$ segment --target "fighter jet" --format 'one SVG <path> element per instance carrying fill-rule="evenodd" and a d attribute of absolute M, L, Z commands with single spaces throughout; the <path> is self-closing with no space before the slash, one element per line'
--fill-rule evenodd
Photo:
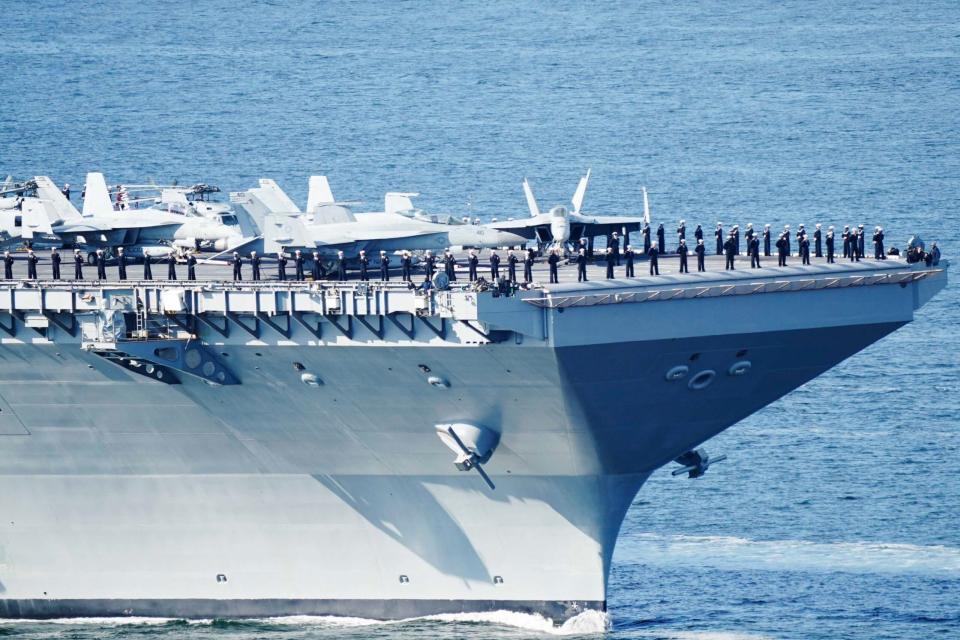
<path fill-rule="evenodd" d="M 627 234 L 641 229 L 645 221 L 644 217 L 612 216 L 599 216 L 582 214 L 581 210 L 590 175 L 590 169 L 580 180 L 571 201 L 573 207 L 572 211 L 563 205 L 552 206 L 546 214 L 541 212 L 528 180 L 524 179 L 523 188 L 530 214 L 528 218 L 492 222 L 485 225 L 490 228 L 520 235 L 527 239 L 535 239 L 542 245 L 549 244 L 565 248 L 583 238 L 589 238 L 619 232 Z"/>
<path fill-rule="evenodd" d="M 517 234 L 490 229 L 481 225 L 466 224 L 452 217 L 426 214 L 413 206 L 412 199 L 417 193 L 390 192 L 385 195 L 383 212 L 354 213 L 349 207 L 357 203 L 335 201 L 326 176 L 311 176 L 307 206 L 302 213 L 273 180 L 261 179 L 259 187 L 231 195 L 231 202 L 243 209 L 258 222 L 263 232 L 264 250 L 268 253 L 295 248 L 315 250 L 330 256 L 340 250 L 353 257 L 363 250 L 374 257 L 382 250 L 390 252 L 406 249 L 440 251 L 452 246 L 479 248 L 523 245 L 526 239 Z"/>
<path fill-rule="evenodd" d="M 45 204 L 51 231 L 65 243 L 80 244 L 92 249 L 101 248 L 111 250 L 122 245 L 129 256 L 166 255 L 176 248 L 209 248 L 222 251 L 243 243 L 242 233 L 237 226 L 225 225 L 220 220 L 155 210 L 137 210 L 115 211 L 103 174 L 94 172 L 87 174 L 86 191 L 82 214 L 68 201 L 48 177 L 42 176 L 35 178 L 38 199 Z"/>

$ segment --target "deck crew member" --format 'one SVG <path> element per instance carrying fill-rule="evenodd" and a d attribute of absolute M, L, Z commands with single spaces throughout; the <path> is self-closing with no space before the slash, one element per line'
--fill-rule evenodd
<path fill-rule="evenodd" d="M 800 240 L 800 253 L 802 260 L 802 264 L 806 265 L 810 265 L 810 241 L 808 237 L 804 234 Z"/>
<path fill-rule="evenodd" d="M 859 251 L 858 247 L 859 241 L 858 231 L 855 229 L 851 231 L 849 243 L 849 254 L 848 256 L 850 261 L 859 261 L 860 259 Z"/>
<path fill-rule="evenodd" d="M 764 256 L 768 257 L 771 256 L 771 239 L 770 224 L 765 224 L 763 235 L 764 249 Z"/>
<path fill-rule="evenodd" d="M 782 236 L 785 241 L 785 247 L 788 257 L 791 253 L 790 236 L 790 225 L 785 225 L 784 230 Z"/>
<path fill-rule="evenodd" d="M 584 282 L 588 280 L 587 275 L 587 268 L 586 270 L 587 261 L 586 250 L 581 247 L 578 252 L 577 259 L 578 278 L 578 282 Z"/>
<path fill-rule="evenodd" d="M 360 281 L 369 281 L 368 268 L 369 263 L 369 259 L 366 254 L 365 250 L 360 250 L 358 260 L 360 268 Z"/>
<path fill-rule="evenodd" d="M 822 248 L 822 237 L 821 224 L 817 222 L 815 226 L 814 237 L 814 245 L 815 257 L 823 257 Z"/>
<path fill-rule="evenodd" d="M 734 240 L 734 251 L 735 255 L 740 255 L 740 232 L 739 225 L 735 224 L 732 228 L 732 232 Z"/>
<path fill-rule="evenodd" d="M 518 259 L 514 253 L 512 249 L 508 251 L 507 264 L 508 262 L 508 278 L 511 283 L 516 283 L 517 280 L 516 275 L 516 266 Z"/>
<path fill-rule="evenodd" d="M 500 258 L 496 251 L 492 249 L 489 259 L 491 275 L 491 279 L 495 282 L 499 279 L 499 270 Z M 586 250 L 582 247 L 580 247 L 582 251 Z"/>
<path fill-rule="evenodd" d="M 295 270 L 295 279 L 298 281 L 304 281 L 305 279 L 304 266 L 305 260 L 302 254 L 301 250 L 297 249 L 294 256 Z"/>
<path fill-rule="evenodd" d="M 806 231 L 804 225 L 800 224 L 796 233 L 796 238 L 798 249 L 798 256 L 802 258 L 802 253 L 801 244 L 802 240 L 806 235 Z"/>
<path fill-rule="evenodd" d="M 749 256 L 752 240 L 756 234 L 755 233 L 752 223 L 748 223 L 747 228 L 744 235 L 748 254 Z"/>
<path fill-rule="evenodd" d="M 551 284 L 558 283 L 558 264 L 560 260 L 557 249 L 553 248 L 548 258 L 549 272 L 549 281 Z"/>
<path fill-rule="evenodd" d="M 533 280 L 533 267 L 535 260 L 535 252 L 533 248 L 528 248 L 524 260 L 524 283 L 531 283 Z"/>
<path fill-rule="evenodd" d="M 826 237 L 827 263 L 834 263 L 835 248 L 834 227 L 829 225 Z"/>
<path fill-rule="evenodd" d="M 728 237 L 723 246 L 726 258 L 725 261 L 725 270 L 735 270 L 736 241 L 732 229 Z"/>
<path fill-rule="evenodd" d="M 107 280 L 106 269 L 106 257 L 102 249 L 96 249 L 96 256 L 97 278 L 99 280 Z"/>
<path fill-rule="evenodd" d="M 476 281 L 478 276 L 477 273 L 477 268 L 479 263 L 479 259 L 477 256 L 476 251 L 471 249 L 469 253 L 467 261 L 468 263 L 468 280 L 472 282 Z"/>
<path fill-rule="evenodd" d="M 444 262 L 444 269 L 449 281 L 454 282 L 457 280 L 456 275 L 456 268 L 457 264 L 454 256 L 449 249 L 445 251 Z"/>
<path fill-rule="evenodd" d="M 681 240 L 685 240 L 686 236 L 686 229 L 685 220 L 680 220 L 677 230 L 678 248 Z"/>
<path fill-rule="evenodd" d="M 33 250 L 29 248 L 27 257 L 28 279 L 37 280 L 37 266 L 38 258 Z"/>
<path fill-rule="evenodd" d="M 788 246 L 787 233 L 782 233 L 776 242 L 776 246 L 778 250 L 778 266 L 787 266 Z"/>
<path fill-rule="evenodd" d="M 619 237 L 617 232 L 613 232 L 609 241 L 608 246 L 612 251 L 615 260 L 616 266 L 620 266 L 620 242 Z"/>
<path fill-rule="evenodd" d="M 843 242 L 843 251 L 842 258 L 848 258 L 849 256 L 851 236 L 849 226 L 844 226 L 844 229 L 841 235 Z"/>
<path fill-rule="evenodd" d="M 662 223 L 659 223 L 657 231 L 657 235 L 658 251 L 662 252 L 666 250 L 665 235 L 665 231 Z"/>
<path fill-rule="evenodd" d="M 389 270 L 390 260 L 385 250 L 380 250 L 379 259 L 380 257 L 380 279 L 385 282 L 390 280 L 390 275 Z"/>
<path fill-rule="evenodd" d="M 860 259 L 865 258 L 865 232 L 863 224 L 859 224 L 857 232 L 857 250 L 858 254 L 857 258 Z"/>
<path fill-rule="evenodd" d="M 167 279 L 173 281 L 177 280 L 176 268 L 177 260 L 176 255 L 171 251 L 167 257 L 167 264 L 168 268 Z M 255 268 L 254 273 L 254 279 L 259 279 L 259 274 L 258 269 Z M 255 261 L 252 257 L 251 262 Z"/>
<path fill-rule="evenodd" d="M 404 249 L 401 259 L 402 275 L 402 281 L 408 282 L 412 282 L 412 258 L 410 252 Z"/>
<path fill-rule="evenodd" d="M 608 246 L 606 250 L 605 258 L 606 266 L 606 279 L 614 279 L 614 273 L 615 257 L 613 253 L 613 247 Z"/>
<path fill-rule="evenodd" d="M 698 239 L 694 250 L 697 256 L 697 272 L 705 272 L 705 246 L 702 238 Z"/>
<path fill-rule="evenodd" d="M 750 255 L 751 261 L 751 268 L 761 268 L 760 253 L 760 242 L 759 237 L 753 236 L 748 246 L 748 255 Z"/>
<path fill-rule="evenodd" d="M 69 201 L 71 196 L 70 197 L 71 192 L 69 183 L 65 183 L 61 191 L 65 198 Z"/>
<path fill-rule="evenodd" d="M 312 254 L 311 275 L 314 282 L 319 281 L 324 275 L 324 269 L 319 251 L 314 250 Z"/>
<path fill-rule="evenodd" d="M 278 279 L 280 281 L 286 281 L 286 267 L 288 260 L 284 253 L 281 251 L 277 253 Z"/>
<path fill-rule="evenodd" d="M 83 258 L 79 249 L 74 249 L 74 254 L 75 274 L 74 278 L 77 280 L 84 280 L 82 271 L 83 263 Z"/>
<path fill-rule="evenodd" d="M 875 253 L 875 259 L 880 260 L 886 259 L 886 256 L 884 252 L 884 234 L 881 227 L 877 225 L 873 238 Z"/>
<path fill-rule="evenodd" d="M 256 251 L 251 251 L 250 264 L 251 262 L 251 279 L 254 281 L 260 281 L 261 279 L 260 267 L 261 263 L 261 259 Z"/>
<path fill-rule="evenodd" d="M 231 263 L 233 268 L 233 281 L 242 281 L 242 259 L 238 252 L 234 251 L 232 255 Z"/>
<path fill-rule="evenodd" d="M 651 246 L 651 231 L 648 223 L 644 223 L 644 226 L 642 231 L 644 243 L 644 252 L 645 256 L 648 253 Z"/>
<path fill-rule="evenodd" d="M 698 241 L 703 239 L 704 235 L 703 230 L 701 224 L 697 224 L 694 233 L 695 241 Z M 695 242 L 695 246 L 698 243 Z"/>
<path fill-rule="evenodd" d="M 435 268 L 436 259 L 430 250 L 426 250 L 424 261 L 425 277 L 426 280 L 432 280 L 436 267 Z"/>
<path fill-rule="evenodd" d="M 649 271 L 650 275 L 659 275 L 658 259 L 659 251 L 659 244 L 655 241 L 648 252 L 649 262 Z"/>
<path fill-rule="evenodd" d="M 625 277 L 635 277 L 634 267 L 635 253 L 631 245 L 627 245 L 624 253 L 626 268 Z"/>
<path fill-rule="evenodd" d="M 143 280 L 152 280 L 151 258 L 149 254 L 145 253 L 144 256 L 144 261 Z M 235 267 L 234 280 L 238 279 L 237 268 Z"/>
<path fill-rule="evenodd" d="M 337 258 L 337 281 L 343 282 L 347 280 L 347 262 L 343 251 L 338 249 Z"/>
<path fill-rule="evenodd" d="M 187 257 L 188 279 L 190 281 L 196 281 L 196 267 L 197 261 L 195 253 L 192 251 L 189 252 Z"/>
<path fill-rule="evenodd" d="M 118 251 L 117 259 L 118 265 L 118 276 L 120 281 L 126 280 L 127 276 L 126 265 L 127 267 L 126 256 L 123 247 L 119 247 L 117 251 Z"/>
<path fill-rule="evenodd" d="M 50 258 L 52 266 L 52 276 L 54 280 L 60 280 L 61 276 L 60 266 L 61 262 L 61 256 L 59 252 L 56 247 L 52 247 L 50 255 Z"/>
<path fill-rule="evenodd" d="M 10 251 L 6 250 L 4 253 L 4 278 L 8 280 L 13 280 L 13 267 L 14 259 L 11 255 Z"/>
<path fill-rule="evenodd" d="M 724 238 L 723 233 L 722 223 L 718 222 L 715 232 L 716 244 L 716 255 L 723 255 Z"/>
<path fill-rule="evenodd" d="M 688 264 L 688 257 L 689 249 L 685 243 L 685 239 L 681 238 L 679 244 L 677 251 L 680 257 L 680 264 L 679 273 L 689 273 Z"/>

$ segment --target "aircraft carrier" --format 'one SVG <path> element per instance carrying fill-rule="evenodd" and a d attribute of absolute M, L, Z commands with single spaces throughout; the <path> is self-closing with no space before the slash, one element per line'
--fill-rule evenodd
<path fill-rule="evenodd" d="M 726 271 L 711 257 L 706 273 L 676 274 L 663 259 L 661 276 L 605 280 L 594 270 L 588 283 L 575 283 L 574 266 L 561 269 L 561 283 L 515 291 L 479 290 L 459 281 L 447 289 L 413 290 L 398 282 L 224 282 L 224 268 L 207 268 L 198 282 L 95 282 L 5 281 L 0 288 L 0 616 L 31 618 L 91 616 L 250 617 L 308 614 L 390 619 L 431 614 L 505 609 L 543 614 L 559 622 L 586 610 L 604 610 L 611 558 L 621 522 L 636 493 L 653 470 L 678 459 L 696 476 L 710 463 L 700 444 L 907 323 L 947 282 L 947 260 L 931 266 L 896 259 Z M 538 263 L 536 281 L 548 279 Z"/>

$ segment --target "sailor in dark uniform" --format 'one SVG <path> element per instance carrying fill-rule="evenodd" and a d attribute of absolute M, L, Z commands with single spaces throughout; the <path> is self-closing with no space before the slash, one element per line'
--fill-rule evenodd
<path fill-rule="evenodd" d="M 659 275 L 658 259 L 659 251 L 659 245 L 656 241 L 651 247 L 648 253 L 649 261 L 649 271 L 650 275 Z"/>
<path fill-rule="evenodd" d="M 402 281 L 408 282 L 412 282 L 412 258 L 410 252 L 404 249 L 401 259 L 402 275 Z"/>
<path fill-rule="evenodd" d="M 337 281 L 343 282 L 347 280 L 347 261 L 342 250 L 339 250 L 337 256 Z"/>
<path fill-rule="evenodd" d="M 850 244 L 851 236 L 849 226 L 845 226 L 843 231 L 841 235 L 843 243 L 843 251 L 842 258 L 849 258 Z"/>
<path fill-rule="evenodd" d="M 685 220 L 680 220 L 677 230 L 678 246 L 679 248 L 680 240 L 685 240 L 686 236 L 686 229 Z"/>
<path fill-rule="evenodd" d="M 508 251 L 507 264 L 508 262 L 508 278 L 511 283 L 515 283 L 517 281 L 516 272 L 516 266 L 518 259 L 514 253 L 512 249 Z"/>
<path fill-rule="evenodd" d="M 535 262 L 535 250 L 531 248 L 528 248 L 524 258 L 524 283 L 531 283 L 533 280 L 533 266 Z"/>
<path fill-rule="evenodd" d="M 360 268 L 360 277 L 359 275 L 361 281 L 369 281 L 368 268 L 369 263 L 369 259 L 366 254 L 365 250 L 360 250 L 358 260 Z"/>
<path fill-rule="evenodd" d="M 300 249 L 296 250 L 295 251 L 294 261 L 295 265 L 295 279 L 298 281 L 304 281 L 305 277 L 304 266 L 305 260 Z"/>
<path fill-rule="evenodd" d="M 557 249 L 553 248 L 548 258 L 550 283 L 558 283 L 558 266 L 560 259 Z"/>
<path fill-rule="evenodd" d="M 834 226 L 829 226 L 826 238 L 827 258 L 827 263 L 835 263 L 835 249 Z"/>
<path fill-rule="evenodd" d="M 734 240 L 734 251 L 735 255 L 740 255 L 740 232 L 739 225 L 735 224 L 732 228 L 732 232 Z"/>
<path fill-rule="evenodd" d="M 77 280 L 84 280 L 82 271 L 83 263 L 83 257 L 79 249 L 74 249 L 74 254 L 75 274 L 74 278 Z"/>
<path fill-rule="evenodd" d="M 288 260 L 284 253 L 281 251 L 277 253 L 278 281 L 286 281 L 286 267 Z"/>
<path fill-rule="evenodd" d="M 662 223 L 659 223 L 657 231 L 657 235 L 658 251 L 661 252 L 665 251 L 666 247 L 665 240 L 665 231 Z"/>
<path fill-rule="evenodd" d="M 7 280 L 13 280 L 13 267 L 14 259 L 11 255 L 10 251 L 6 250 L 4 253 L 4 278 Z"/>
<path fill-rule="evenodd" d="M 96 249 L 96 256 L 97 278 L 99 280 L 107 280 L 106 267 L 106 257 L 102 249 Z"/>
<path fill-rule="evenodd" d="M 457 280 L 456 273 L 456 269 L 457 263 L 455 257 L 449 249 L 445 251 L 444 262 L 444 270 L 450 282 L 454 282 Z"/>
<path fill-rule="evenodd" d="M 233 281 L 242 281 L 242 259 L 238 252 L 234 251 L 232 255 L 231 263 L 233 268 Z"/>
<path fill-rule="evenodd" d="M 776 243 L 776 246 L 778 250 L 778 266 L 787 266 L 788 247 L 787 232 L 781 234 Z"/>
<path fill-rule="evenodd" d="M 726 270 L 735 270 L 736 241 L 732 230 L 723 246 L 726 258 L 725 267 Z"/>
<path fill-rule="evenodd" d="M 785 224 L 784 231 L 781 236 L 785 241 L 785 245 L 787 256 L 791 255 L 790 235 L 790 226 Z"/>
<path fill-rule="evenodd" d="M 70 200 L 71 194 L 70 185 L 69 183 L 65 183 L 63 189 L 62 187 L 61 192 L 68 201 Z"/>
<path fill-rule="evenodd" d="M 610 241 L 607 246 L 612 249 L 612 251 L 615 260 L 616 266 L 620 266 L 620 242 L 619 237 L 617 232 L 613 232 L 611 235 Z"/>
<path fill-rule="evenodd" d="M 748 253 L 751 259 L 751 268 L 761 268 L 760 253 L 760 244 L 759 237 L 753 236 L 748 246 Z"/>
<path fill-rule="evenodd" d="M 716 255 L 723 255 L 724 249 L 724 238 L 722 224 L 721 222 L 718 222 L 715 232 L 716 242 Z"/>
<path fill-rule="evenodd" d="M 390 259 L 385 250 L 380 250 L 379 259 L 380 257 L 380 279 L 385 282 L 390 280 L 389 267 L 390 263 Z"/>
<path fill-rule="evenodd" d="M 477 273 L 477 269 L 479 262 L 479 258 L 478 258 L 475 250 L 470 250 L 467 261 L 468 263 L 468 280 L 472 282 L 476 281 L 478 276 Z"/>
<path fill-rule="evenodd" d="M 753 228 L 752 223 L 748 223 L 747 228 L 744 234 L 748 256 L 750 252 L 750 248 L 752 240 L 756 234 Z"/>
<path fill-rule="evenodd" d="M 625 250 L 624 253 L 626 267 L 625 272 L 625 277 L 635 277 L 634 260 L 635 262 L 635 253 L 633 249 L 632 250 L 632 245 L 628 245 Z"/>
<path fill-rule="evenodd" d="M 125 253 L 123 247 L 118 247 L 117 261 L 118 263 L 118 276 L 120 281 L 126 280 L 127 276 L 126 266 L 127 266 Z"/>
<path fill-rule="evenodd" d="M 802 258 L 801 241 L 806 235 L 806 231 L 804 225 L 800 224 L 796 233 L 796 240 L 798 248 L 798 256 Z"/>
<path fill-rule="evenodd" d="M 644 242 L 644 255 L 648 254 L 651 244 L 651 231 L 648 223 L 644 223 L 644 226 L 642 231 Z"/>
<path fill-rule="evenodd" d="M 865 258 L 865 232 L 863 224 L 859 224 L 857 232 L 857 250 L 858 254 L 857 256 L 858 260 L 864 258 Z"/>
<path fill-rule="evenodd" d="M 698 272 L 705 272 L 705 246 L 702 238 L 698 240 L 694 250 L 697 256 L 697 268 Z"/>
<path fill-rule="evenodd" d="M 802 264 L 807 265 L 811 264 L 810 259 L 810 241 L 808 237 L 804 234 L 800 240 L 800 252 L 802 260 Z"/>
<path fill-rule="evenodd" d="M 144 261 L 143 280 L 152 280 L 151 258 L 150 255 L 145 253 L 144 256 Z M 238 270 L 236 266 L 234 269 L 234 279 L 238 279 L 237 272 Z"/>
<path fill-rule="evenodd" d="M 56 247 L 52 247 L 50 255 L 50 258 L 52 266 L 52 276 L 54 280 L 60 280 L 61 276 L 60 266 L 61 262 L 61 256 L 59 252 Z"/>
<path fill-rule="evenodd" d="M 679 273 L 689 273 L 688 264 L 688 257 L 689 249 L 685 243 L 685 239 L 681 238 L 679 244 L 677 251 L 680 258 L 680 262 Z"/>
<path fill-rule="evenodd" d="M 701 224 L 697 224 L 694 233 L 695 241 L 700 241 L 703 239 L 704 235 Z M 695 246 L 698 243 L 695 242 Z"/>
<path fill-rule="evenodd" d="M 822 250 L 822 239 L 821 224 L 817 222 L 815 226 L 814 237 L 814 245 L 815 257 L 823 257 Z"/>
<path fill-rule="evenodd" d="M 28 276 L 27 274 L 28 279 L 35 280 L 37 279 L 37 263 L 39 259 L 34 253 L 33 249 L 29 249 L 28 252 L 27 258 Z"/>
<path fill-rule="evenodd" d="M 612 247 L 607 246 L 605 257 L 606 267 L 606 279 L 614 279 L 614 272 L 615 258 Z"/>
<path fill-rule="evenodd" d="M 254 281 L 260 281 L 261 279 L 260 267 L 261 263 L 261 259 L 256 251 L 251 251 L 250 261 L 251 267 L 251 279 Z"/>
<path fill-rule="evenodd" d="M 195 253 L 192 251 L 187 255 L 188 281 L 196 281 L 196 267 L 197 261 Z"/>
<path fill-rule="evenodd" d="M 886 260 L 886 255 L 884 249 L 884 233 L 882 227 L 877 226 L 873 239 L 875 247 L 875 259 L 882 260 Z"/>
<path fill-rule="evenodd" d="M 318 251 L 314 250 L 312 254 L 311 275 L 314 282 L 319 281 L 325 275 L 321 257 Z"/>
<path fill-rule="evenodd" d="M 496 251 L 492 250 L 490 254 L 489 260 L 491 273 L 491 277 L 492 281 L 496 282 L 499 278 L 499 270 L 500 258 Z M 581 247 L 582 252 L 586 250 Z"/>
<path fill-rule="evenodd" d="M 167 279 L 172 281 L 176 281 L 177 279 L 176 269 L 177 259 L 174 253 L 170 252 L 167 257 L 167 261 L 168 269 Z M 259 275 L 256 270 L 254 271 L 255 277 L 254 279 L 259 279 Z"/>
<path fill-rule="evenodd" d="M 578 278 L 578 282 L 583 282 L 588 280 L 586 267 L 587 263 L 586 251 L 584 248 L 580 248 L 578 252 L 577 258 Z"/>
<path fill-rule="evenodd" d="M 860 251 L 859 247 L 861 243 L 861 234 L 859 229 L 858 229 L 851 232 L 849 257 L 850 261 L 860 261 Z"/>
<path fill-rule="evenodd" d="M 771 256 L 771 239 L 770 224 L 765 224 L 763 235 L 764 249 L 764 256 L 768 257 Z"/>

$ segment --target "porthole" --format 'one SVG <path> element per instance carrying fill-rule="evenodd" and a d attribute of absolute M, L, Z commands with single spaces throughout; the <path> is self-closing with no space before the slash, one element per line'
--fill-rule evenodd
<path fill-rule="evenodd" d="M 728 374 L 731 376 L 741 376 L 746 374 L 751 369 L 752 365 L 750 361 L 743 360 L 734 363 L 729 367 Z"/>
<path fill-rule="evenodd" d="M 689 371 L 689 367 L 685 365 L 679 365 L 672 368 L 667 371 L 665 377 L 667 381 L 675 381 L 683 378 L 687 375 Z"/>
<path fill-rule="evenodd" d="M 699 372 L 688 382 L 688 387 L 693 390 L 701 390 L 710 385 L 716 376 L 716 372 L 708 369 Z"/>

